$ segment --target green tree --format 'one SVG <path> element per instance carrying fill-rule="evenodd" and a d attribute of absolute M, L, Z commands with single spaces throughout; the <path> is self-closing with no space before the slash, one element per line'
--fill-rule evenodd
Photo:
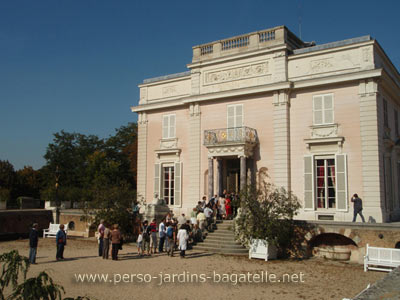
<path fill-rule="evenodd" d="M 17 250 L 12 250 L 11 252 L 0 254 L 0 264 L 2 264 L 0 279 L 0 300 L 51 300 L 62 299 L 62 296 L 65 292 L 63 287 L 55 283 L 49 275 L 45 272 L 41 272 L 35 277 L 25 279 L 30 266 L 28 258 L 20 255 Z M 90 297 L 82 297 L 80 296 L 76 298 L 66 298 L 63 300 L 90 300 Z M 7 296 L 5 294 L 5 289 L 11 285 L 12 292 Z M 18 285 L 18 280 L 22 272 L 23 282 Z"/>
<path fill-rule="evenodd" d="M 11 190 L 13 188 L 15 181 L 15 171 L 13 165 L 8 161 L 0 160 L 0 187 L 3 188 Z"/>
<path fill-rule="evenodd" d="M 15 189 L 15 193 L 16 197 L 23 196 L 27 196 L 32 197 L 38 199 L 40 198 L 40 190 L 42 186 L 42 180 L 40 171 L 34 169 L 30 166 L 26 166 L 22 169 L 16 171 L 15 183 L 14 187 Z"/>
<path fill-rule="evenodd" d="M 240 212 L 235 221 L 237 235 L 242 242 L 247 243 L 252 239 L 263 239 L 267 240 L 269 244 L 277 246 L 281 253 L 285 252 L 294 236 L 294 227 L 293 218 L 298 212 L 300 205 L 298 198 L 294 195 L 282 188 L 280 190 L 271 184 L 265 184 L 262 188 L 258 189 L 249 185 L 240 195 Z"/>

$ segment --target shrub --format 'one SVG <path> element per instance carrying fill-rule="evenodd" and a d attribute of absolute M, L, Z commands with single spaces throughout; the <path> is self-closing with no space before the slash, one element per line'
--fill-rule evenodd
<path fill-rule="evenodd" d="M 259 189 L 250 186 L 241 192 L 240 201 L 240 212 L 235 220 L 236 234 L 240 241 L 245 244 L 249 244 L 251 239 L 265 239 L 271 245 L 277 246 L 282 255 L 289 245 L 293 237 L 294 231 L 293 217 L 297 214 L 300 207 L 299 199 L 296 196 L 282 188 L 279 189 L 271 184 L 265 184 Z"/>

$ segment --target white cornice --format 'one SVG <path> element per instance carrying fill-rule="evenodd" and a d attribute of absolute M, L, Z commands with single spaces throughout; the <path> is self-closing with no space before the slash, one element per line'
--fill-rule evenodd
<path fill-rule="evenodd" d="M 305 79 L 297 81 L 293 81 L 293 89 L 296 89 L 316 86 L 323 85 L 338 83 L 342 82 L 359 80 L 377 77 L 380 77 L 382 74 L 382 69 L 371 69 L 373 70 L 360 71 L 344 74 L 328 76 L 317 78 Z"/>
<path fill-rule="evenodd" d="M 292 89 L 292 90 L 323 85 L 360 80 L 378 77 L 382 77 L 383 69 L 372 69 L 374 70 L 359 71 L 350 73 L 318 78 L 305 79 L 291 82 L 289 81 L 270 84 L 252 87 L 237 89 L 214 93 L 195 95 L 180 98 L 175 100 L 157 101 L 157 103 L 152 103 L 131 107 L 131 112 L 140 112 L 161 109 L 171 108 L 189 104 L 195 102 L 202 102 L 246 95 L 251 95 L 283 90 Z"/>
<path fill-rule="evenodd" d="M 375 41 L 371 40 L 372 41 L 369 41 L 358 43 L 342 46 L 320 50 L 309 52 L 298 54 L 293 54 L 289 56 L 288 55 L 288 60 L 292 60 L 299 59 L 307 57 L 319 55 L 326 54 L 334 52 L 338 52 L 341 51 L 355 48 L 359 48 L 368 45 L 373 45 Z"/>

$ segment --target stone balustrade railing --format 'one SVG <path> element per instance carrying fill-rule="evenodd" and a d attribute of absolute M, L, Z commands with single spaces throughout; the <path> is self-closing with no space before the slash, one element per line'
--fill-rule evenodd
<path fill-rule="evenodd" d="M 258 141 L 257 131 L 252 128 L 243 126 L 243 127 L 228 128 L 218 129 L 204 130 L 204 146 L 215 146 L 229 144 L 245 144 L 247 143 L 252 144 L 256 144 Z"/>
<path fill-rule="evenodd" d="M 193 62 L 205 60 L 233 54 L 245 51 L 250 51 L 262 48 L 270 47 L 276 44 L 283 44 L 285 41 L 285 30 L 288 30 L 283 26 L 274 28 L 235 37 L 193 47 Z"/>

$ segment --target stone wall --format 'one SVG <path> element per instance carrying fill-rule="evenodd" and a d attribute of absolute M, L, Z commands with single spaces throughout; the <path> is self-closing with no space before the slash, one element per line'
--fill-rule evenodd
<path fill-rule="evenodd" d="M 33 223 L 38 223 L 40 235 L 44 229 L 48 229 L 49 225 L 53 220 L 52 211 L 49 210 L 33 209 L 26 210 L 8 210 L 0 211 L 0 240 L 15 239 L 21 237 L 29 237 L 29 231 Z"/>

